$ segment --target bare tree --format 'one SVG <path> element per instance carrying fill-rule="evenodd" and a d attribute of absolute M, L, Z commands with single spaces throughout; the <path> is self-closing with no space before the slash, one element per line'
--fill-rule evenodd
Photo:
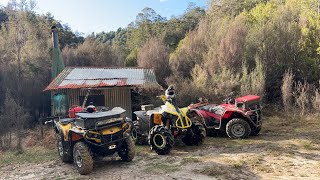
<path fill-rule="evenodd" d="M 26 16 L 28 15 L 28 11 L 31 11 L 34 7 L 34 3 L 29 4 L 24 0 L 20 0 L 19 3 L 13 0 L 8 3 L 6 10 L 9 20 L 5 25 L 7 38 L 7 43 L 10 44 L 13 49 L 12 53 L 13 59 L 11 63 L 16 67 L 15 72 L 16 76 L 12 82 L 12 89 L 9 91 L 12 96 L 8 97 L 11 98 L 6 102 L 13 106 L 9 109 L 14 113 L 6 116 L 6 118 L 10 118 L 13 123 L 14 121 L 13 125 L 17 132 L 18 141 L 16 149 L 17 147 L 18 152 L 22 152 L 22 145 L 21 145 L 23 133 L 23 125 L 26 120 L 23 98 L 22 81 L 23 78 L 22 73 L 23 51 L 28 39 Z"/>
<path fill-rule="evenodd" d="M 150 38 L 146 43 L 140 50 L 138 54 L 138 65 L 142 67 L 148 68 L 152 68 L 154 69 L 158 79 L 158 83 L 163 84 L 164 83 L 164 79 L 170 75 L 169 60 L 169 54 L 167 46 L 162 42 L 162 40 L 155 38 Z"/>

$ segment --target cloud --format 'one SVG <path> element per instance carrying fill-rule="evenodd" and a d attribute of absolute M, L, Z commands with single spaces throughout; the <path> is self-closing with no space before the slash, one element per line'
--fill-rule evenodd
<path fill-rule="evenodd" d="M 7 4 L 9 0 L 0 0 L 0 5 L 7 5 Z"/>
<path fill-rule="evenodd" d="M 169 0 L 167 0 L 160 0 L 160 2 L 165 2 Z M 1 1 L 2 0 L 0 0 L 0 1 Z"/>

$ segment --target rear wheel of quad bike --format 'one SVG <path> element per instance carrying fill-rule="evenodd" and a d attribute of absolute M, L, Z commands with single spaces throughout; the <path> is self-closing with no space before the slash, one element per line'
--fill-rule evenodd
<path fill-rule="evenodd" d="M 57 134 L 57 148 L 60 159 L 64 162 L 71 163 L 73 159 L 72 160 L 72 155 L 68 154 L 67 153 L 64 147 L 63 148 L 63 143 L 64 139 L 62 134 Z"/>
<path fill-rule="evenodd" d="M 88 147 L 85 143 L 80 141 L 75 144 L 73 150 L 74 163 L 77 168 L 79 173 L 83 175 L 88 174 L 92 171 L 93 167 L 93 160 L 90 151 Z"/>
<path fill-rule="evenodd" d="M 173 146 L 174 142 L 174 138 L 170 131 L 164 127 L 159 125 L 155 125 L 150 131 L 149 138 L 149 144 L 151 145 L 151 149 L 156 151 L 156 153 L 160 155 L 164 155 L 169 154 Z"/>
<path fill-rule="evenodd" d="M 134 140 L 130 137 L 125 140 L 124 141 L 121 146 L 118 152 L 118 154 L 123 161 L 128 162 L 132 161 L 133 157 L 134 159 L 135 153 L 135 149 Z"/>
<path fill-rule="evenodd" d="M 144 136 L 143 135 L 140 128 L 139 123 L 138 121 L 134 121 L 133 124 L 134 122 L 134 126 L 136 130 L 136 138 L 135 143 L 138 145 L 142 145 L 147 144 L 147 138 Z"/>
<path fill-rule="evenodd" d="M 133 123 L 132 125 L 131 136 L 134 142 L 138 141 L 137 140 L 137 130 L 135 126 L 134 125 Z"/>
<path fill-rule="evenodd" d="M 227 135 L 231 138 L 245 138 L 249 136 L 251 132 L 251 129 L 249 123 L 242 119 L 241 119 L 236 118 L 229 121 L 226 126 L 226 131 Z"/>
<path fill-rule="evenodd" d="M 189 146 L 196 145 L 198 145 L 197 146 L 202 144 L 206 136 L 206 131 L 204 127 L 200 122 L 196 121 L 195 121 L 191 123 L 193 124 L 192 125 L 188 131 L 188 132 L 185 137 L 182 138 L 182 140 L 185 144 Z"/>
<path fill-rule="evenodd" d="M 256 136 L 260 133 L 261 129 L 261 125 L 260 127 L 256 128 L 253 130 L 252 130 L 250 135 L 255 136 Z"/>

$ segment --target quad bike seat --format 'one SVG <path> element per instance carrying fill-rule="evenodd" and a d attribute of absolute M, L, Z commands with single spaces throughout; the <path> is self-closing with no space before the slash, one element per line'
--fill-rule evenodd
<path fill-rule="evenodd" d="M 148 110 L 146 113 L 146 115 L 151 116 L 151 114 L 156 113 L 160 111 L 160 107 L 156 107 L 158 108 L 154 108 L 153 110 Z"/>
<path fill-rule="evenodd" d="M 205 106 L 199 107 L 199 109 L 204 111 L 211 112 L 210 109 L 211 111 L 213 107 L 216 107 L 216 105 L 210 104 Z"/>

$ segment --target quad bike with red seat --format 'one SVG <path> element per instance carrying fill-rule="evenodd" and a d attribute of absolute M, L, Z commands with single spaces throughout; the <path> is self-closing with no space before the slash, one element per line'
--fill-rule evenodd
<path fill-rule="evenodd" d="M 262 109 L 261 103 L 260 96 L 252 95 L 248 95 L 246 96 L 235 98 L 229 96 L 225 99 L 223 104 L 218 105 L 216 104 L 202 103 L 192 104 L 188 107 L 190 111 L 192 119 L 195 119 L 203 124 L 206 129 L 208 134 L 211 134 L 215 132 L 222 132 L 227 134 L 231 138 L 246 138 L 250 135 L 258 135 L 261 129 L 262 125 L 261 117 L 262 117 L 261 109 Z"/>

